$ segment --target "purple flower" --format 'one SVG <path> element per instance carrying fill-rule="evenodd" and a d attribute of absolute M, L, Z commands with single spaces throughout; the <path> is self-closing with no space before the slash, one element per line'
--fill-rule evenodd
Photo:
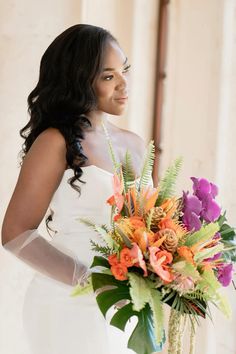
<path fill-rule="evenodd" d="M 219 217 L 221 212 L 221 209 L 214 199 L 217 196 L 218 192 L 218 187 L 214 184 L 203 178 L 190 177 L 192 178 L 193 184 L 194 195 L 197 196 L 202 203 L 202 208 L 201 215 L 200 215 L 204 220 L 208 222 L 212 222 L 216 221 Z"/>
<path fill-rule="evenodd" d="M 201 200 L 205 199 L 205 197 L 209 195 L 214 199 L 218 194 L 218 187 L 214 184 L 203 178 L 190 177 L 193 182 L 193 186 L 194 194 Z"/>
<path fill-rule="evenodd" d="M 200 215 L 202 208 L 202 204 L 200 200 L 195 196 L 188 193 L 183 192 L 183 200 L 184 204 L 183 213 L 184 211 L 183 221 L 189 231 L 193 230 L 198 231 L 201 227 Z"/>
<path fill-rule="evenodd" d="M 219 218 L 221 211 L 221 209 L 214 199 L 209 195 L 202 201 L 202 204 L 203 208 L 201 212 L 201 215 L 205 221 L 209 222 L 213 222 L 217 220 Z"/>
<path fill-rule="evenodd" d="M 213 256 L 213 257 L 205 259 L 204 261 L 209 262 L 213 262 L 220 259 L 222 255 L 222 253 L 220 252 L 216 254 Z"/>
<path fill-rule="evenodd" d="M 225 287 L 227 287 L 230 283 L 232 279 L 233 273 L 233 265 L 231 264 L 225 264 L 218 268 L 218 272 L 217 276 L 220 283 Z"/>

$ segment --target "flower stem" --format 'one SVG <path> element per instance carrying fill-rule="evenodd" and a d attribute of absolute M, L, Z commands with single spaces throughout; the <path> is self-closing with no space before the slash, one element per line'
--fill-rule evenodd
<path fill-rule="evenodd" d="M 181 314 L 180 312 L 173 309 L 171 309 L 170 317 L 169 319 L 168 338 L 168 354 L 181 354 L 182 350 L 182 342 L 181 323 Z"/>
<path fill-rule="evenodd" d="M 193 321 L 191 321 L 191 326 L 190 341 L 190 349 L 189 354 L 194 354 L 195 352 L 195 347 L 196 331 L 196 322 L 193 318 Z"/>

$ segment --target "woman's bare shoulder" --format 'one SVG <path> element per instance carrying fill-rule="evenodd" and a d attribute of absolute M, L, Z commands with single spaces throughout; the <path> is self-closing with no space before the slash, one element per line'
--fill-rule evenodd
<path fill-rule="evenodd" d="M 137 134 L 132 131 L 124 129 L 122 129 L 124 135 L 127 140 L 127 142 L 132 150 L 142 156 L 145 154 L 146 150 L 146 144 L 143 138 Z"/>
<path fill-rule="evenodd" d="M 46 129 L 41 133 L 40 133 L 38 137 L 36 138 L 35 143 L 39 144 L 48 143 L 51 145 L 51 143 L 54 147 L 58 147 L 65 148 L 66 146 L 65 138 L 59 130 L 55 128 L 50 127 Z"/>

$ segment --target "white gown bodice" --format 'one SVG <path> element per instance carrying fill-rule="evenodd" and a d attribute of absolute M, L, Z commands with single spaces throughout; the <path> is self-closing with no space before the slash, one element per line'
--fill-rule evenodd
<path fill-rule="evenodd" d="M 91 228 L 79 221 L 79 218 L 86 218 L 100 225 L 103 224 L 109 225 L 110 219 L 111 207 L 105 201 L 113 194 L 112 179 L 112 173 L 102 169 L 94 165 L 82 168 L 83 172 L 81 179 L 87 183 L 79 183 L 81 190 L 81 195 L 71 187 L 67 180 L 74 175 L 72 170 L 66 170 L 59 186 L 53 197 L 50 206 L 53 212 L 53 219 L 49 226 L 56 232 L 52 242 L 59 245 L 63 245 L 74 252 L 78 256 L 79 260 L 87 266 L 91 265 L 94 254 L 91 250 L 91 245 L 90 240 L 92 239 L 97 242 L 101 242 L 100 236 L 94 232 Z"/>

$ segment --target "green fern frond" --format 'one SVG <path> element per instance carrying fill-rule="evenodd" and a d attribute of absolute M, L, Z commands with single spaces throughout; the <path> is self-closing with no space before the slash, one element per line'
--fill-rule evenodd
<path fill-rule="evenodd" d="M 102 125 L 104 130 L 108 145 L 109 148 L 109 152 L 111 159 L 112 160 L 115 172 L 117 172 L 121 167 L 121 163 L 118 163 L 116 160 L 115 154 L 111 141 L 109 134 L 105 125 L 103 121 L 102 120 Z"/>
<path fill-rule="evenodd" d="M 198 300 L 207 302 L 209 300 L 209 296 L 208 296 L 207 292 L 204 292 L 199 289 L 196 290 L 191 292 L 190 292 L 184 295 L 185 298 L 191 300 L 198 299 Z"/>
<path fill-rule="evenodd" d="M 93 230 L 96 226 L 96 223 L 90 219 L 86 218 L 76 218 L 76 220 L 77 220 L 89 227 L 93 228 Z"/>
<path fill-rule="evenodd" d="M 152 174 L 155 156 L 155 149 L 154 142 L 155 141 L 151 140 L 148 145 L 144 161 L 143 167 L 141 173 L 140 179 L 138 185 L 138 190 L 141 190 L 142 187 L 146 187 L 149 183 L 151 178 L 152 178 Z"/>
<path fill-rule="evenodd" d="M 112 255 L 112 251 L 113 251 L 110 247 L 106 246 L 101 246 L 96 243 L 92 240 L 90 240 L 90 242 L 92 246 L 91 248 L 92 250 L 101 254 L 105 257 L 108 257 L 111 253 Z"/>
<path fill-rule="evenodd" d="M 182 157 L 178 157 L 174 162 L 167 170 L 164 176 L 161 180 L 159 184 L 160 190 L 158 198 L 156 202 L 156 206 L 161 205 L 164 200 L 169 198 L 173 196 L 175 191 L 174 190 L 175 185 L 177 177 L 180 171 L 182 164 Z"/>
<path fill-rule="evenodd" d="M 124 187 L 126 193 L 131 183 L 129 182 L 134 182 L 135 178 L 135 175 L 132 163 L 132 157 L 129 151 L 130 150 L 127 150 L 125 156 L 125 160 L 122 166 L 122 171 L 123 175 Z"/>

